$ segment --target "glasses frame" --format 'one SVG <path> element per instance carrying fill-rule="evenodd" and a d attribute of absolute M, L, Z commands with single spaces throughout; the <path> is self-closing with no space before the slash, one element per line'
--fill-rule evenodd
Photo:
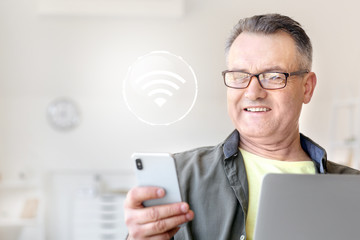
<path fill-rule="evenodd" d="M 294 76 L 303 74 L 308 73 L 309 73 L 309 70 L 301 70 L 293 72 L 288 73 L 286 72 L 282 72 L 272 71 L 262 72 L 258 74 L 253 74 L 246 72 L 242 71 L 238 71 L 226 70 L 222 72 L 222 74 L 225 86 L 235 89 L 246 89 L 250 84 L 253 77 L 256 77 L 260 86 L 264 89 L 269 90 L 273 90 L 282 89 L 286 87 L 287 85 L 287 81 L 290 76 Z M 262 84 L 259 78 L 260 75 L 267 73 L 277 73 L 284 74 L 285 76 L 285 83 L 283 87 L 277 88 L 265 88 Z M 233 72 L 237 72 L 249 74 L 250 79 L 248 83 L 245 87 L 235 87 L 227 85 L 225 77 L 226 73 L 230 73 Z"/>

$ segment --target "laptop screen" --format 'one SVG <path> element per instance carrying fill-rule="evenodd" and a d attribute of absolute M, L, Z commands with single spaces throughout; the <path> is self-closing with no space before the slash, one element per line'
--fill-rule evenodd
<path fill-rule="evenodd" d="M 360 239 L 360 176 L 350 175 L 327 175 L 320 174 L 316 175 L 286 174 L 268 174 L 264 178 L 260 195 L 259 208 L 256 222 L 254 240 L 329 240 Z"/>

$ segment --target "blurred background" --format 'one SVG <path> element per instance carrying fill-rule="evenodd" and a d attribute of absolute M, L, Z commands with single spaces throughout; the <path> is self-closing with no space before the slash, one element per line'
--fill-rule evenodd
<path fill-rule="evenodd" d="M 123 239 L 127 233 L 123 223 L 122 204 L 127 190 L 135 184 L 130 157 L 133 152 L 177 152 L 205 145 L 214 145 L 224 140 L 233 129 L 226 110 L 226 89 L 222 82 L 221 71 L 226 69 L 224 54 L 224 43 L 234 24 L 241 18 L 257 14 L 276 12 L 290 16 L 301 23 L 312 40 L 314 49 L 313 69 L 318 75 L 318 84 L 310 104 L 304 106 L 300 124 L 301 131 L 328 150 L 329 159 L 359 169 L 360 154 L 359 111 L 359 83 L 357 79 L 360 55 L 358 2 L 354 0 L 336 2 L 303 0 L 296 2 L 281 0 L 266 1 L 234 0 L 50 0 L 0 0 L 0 240 L 38 240 Z M 179 121 L 166 125 L 151 125 L 142 121 L 129 110 L 123 95 L 123 86 L 130 66 L 140 57 L 153 51 L 167 51 L 184 59 L 191 67 L 197 79 L 197 97 L 191 111 Z"/>

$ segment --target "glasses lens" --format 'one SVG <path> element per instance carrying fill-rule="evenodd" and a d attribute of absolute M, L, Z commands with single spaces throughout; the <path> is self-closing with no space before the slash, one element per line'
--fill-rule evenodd
<path fill-rule="evenodd" d="M 250 79 L 249 77 L 250 75 L 246 73 L 240 72 L 227 72 L 225 75 L 225 81 L 227 86 L 235 88 L 246 88 L 248 84 Z"/>
<path fill-rule="evenodd" d="M 261 83 L 262 84 L 264 88 L 271 89 L 277 89 L 285 87 L 286 83 L 286 75 L 282 73 L 278 73 L 274 72 L 275 73 L 268 72 L 270 73 L 264 73 L 259 76 Z"/>

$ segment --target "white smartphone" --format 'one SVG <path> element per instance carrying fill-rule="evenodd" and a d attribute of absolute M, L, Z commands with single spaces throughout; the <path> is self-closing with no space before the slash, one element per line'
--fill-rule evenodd
<path fill-rule="evenodd" d="M 132 158 L 135 166 L 135 170 L 138 186 L 153 186 L 160 187 L 164 189 L 166 194 L 164 198 L 148 200 L 142 203 L 145 207 L 159 205 L 174 203 L 182 201 L 177 175 L 175 163 L 174 159 L 171 154 L 167 153 L 133 153 Z"/>

